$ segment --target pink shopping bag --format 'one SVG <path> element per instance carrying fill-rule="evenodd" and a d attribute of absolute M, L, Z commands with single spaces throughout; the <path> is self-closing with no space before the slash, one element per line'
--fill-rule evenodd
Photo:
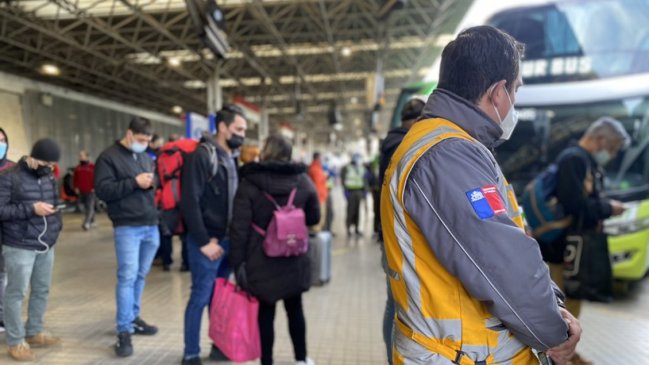
<path fill-rule="evenodd" d="M 209 336 L 217 347 L 231 360 L 237 362 L 243 362 L 255 360 L 261 357 L 261 349 L 258 319 L 259 302 L 245 292 L 237 289 L 235 285 L 222 278 L 216 279 L 210 311 L 210 321 Z"/>

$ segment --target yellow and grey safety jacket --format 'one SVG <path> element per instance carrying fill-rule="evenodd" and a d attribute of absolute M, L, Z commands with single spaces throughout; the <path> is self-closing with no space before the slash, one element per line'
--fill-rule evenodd
<path fill-rule="evenodd" d="M 484 364 L 521 365 L 539 364 L 532 349 L 543 351 L 567 340 L 567 327 L 559 312 L 560 301 L 535 241 L 526 235 L 514 193 L 489 150 L 497 143 L 502 132 L 500 127 L 476 107 L 461 97 L 439 88 L 430 98 L 424 110 L 423 120 L 413 126 L 393 156 L 382 187 L 381 214 L 385 248 L 388 261 L 390 285 L 397 309 L 393 364 L 416 365 Z"/>

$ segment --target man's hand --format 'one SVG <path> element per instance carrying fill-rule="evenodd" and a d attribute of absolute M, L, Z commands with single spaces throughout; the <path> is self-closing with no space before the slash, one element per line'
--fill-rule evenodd
<path fill-rule="evenodd" d="M 151 188 L 153 184 L 153 173 L 142 173 L 138 175 L 137 174 L 136 181 L 137 183 L 140 188 L 144 190 Z"/>
<path fill-rule="evenodd" d="M 568 325 L 568 339 L 562 344 L 556 347 L 549 349 L 546 353 L 553 361 L 555 365 L 567 365 L 572 356 L 574 355 L 577 344 L 579 342 L 582 331 L 579 321 L 566 310 L 562 308 L 560 310 L 562 316 Z"/>
<path fill-rule="evenodd" d="M 50 215 L 56 213 L 56 210 L 54 206 L 48 203 L 42 202 L 37 202 L 33 204 L 33 208 L 36 215 L 41 217 Z"/>
<path fill-rule="evenodd" d="M 218 244 L 218 240 L 215 238 L 211 238 L 209 243 L 205 245 L 200 248 L 201 252 L 211 261 L 214 261 L 220 258 L 225 253 L 222 247 Z"/>
<path fill-rule="evenodd" d="M 615 200 L 611 200 L 610 202 L 612 209 L 612 214 L 615 216 L 619 215 L 625 212 L 626 208 L 624 206 L 622 202 Z"/>

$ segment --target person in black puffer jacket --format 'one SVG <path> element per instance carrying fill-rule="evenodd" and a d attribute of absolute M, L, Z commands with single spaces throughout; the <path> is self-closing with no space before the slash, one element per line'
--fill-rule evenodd
<path fill-rule="evenodd" d="M 43 319 L 47 305 L 51 282 L 54 259 L 54 247 L 62 227 L 61 213 L 55 208 L 58 203 L 56 184 L 51 170 L 60 157 L 59 145 L 51 139 L 41 139 L 35 143 L 29 157 L 24 157 L 13 167 L 0 174 L 0 221 L 2 225 L 3 242 L 2 251 L 6 266 L 7 282 L 4 316 L 9 355 L 14 359 L 20 361 L 30 361 L 35 358 L 29 346 L 49 346 L 59 344 L 61 339 L 43 335 Z M 28 321 L 24 327 L 21 317 L 23 301 L 30 286 Z"/>
<path fill-rule="evenodd" d="M 297 364 L 314 364 L 307 356 L 306 345 L 306 326 L 302 306 L 302 293 L 308 290 L 310 285 L 310 262 L 307 255 L 277 258 L 267 256 L 262 248 L 264 238 L 251 228 L 253 223 L 262 228 L 267 227 L 271 220 L 275 207 L 263 194 L 268 193 L 282 206 L 286 204 L 293 188 L 297 188 L 294 206 L 304 210 L 307 226 L 316 225 L 320 220 L 320 210 L 318 196 L 314 186 L 306 173 L 306 165 L 290 162 L 292 147 L 289 141 L 280 136 L 272 136 L 267 139 L 261 155 L 262 162 L 245 165 L 240 172 L 241 181 L 234 202 L 234 209 L 230 232 L 231 240 L 230 262 L 237 275 L 237 283 L 260 300 L 259 322 L 262 350 L 262 365 L 272 365 L 272 349 L 274 334 L 273 324 L 276 302 L 284 299 Z"/>

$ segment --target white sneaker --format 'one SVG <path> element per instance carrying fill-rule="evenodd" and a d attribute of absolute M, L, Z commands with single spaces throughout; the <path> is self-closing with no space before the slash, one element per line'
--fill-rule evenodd
<path fill-rule="evenodd" d="M 296 365 L 315 365 L 314 361 L 312 359 L 308 358 L 304 361 L 300 361 L 296 362 Z"/>

